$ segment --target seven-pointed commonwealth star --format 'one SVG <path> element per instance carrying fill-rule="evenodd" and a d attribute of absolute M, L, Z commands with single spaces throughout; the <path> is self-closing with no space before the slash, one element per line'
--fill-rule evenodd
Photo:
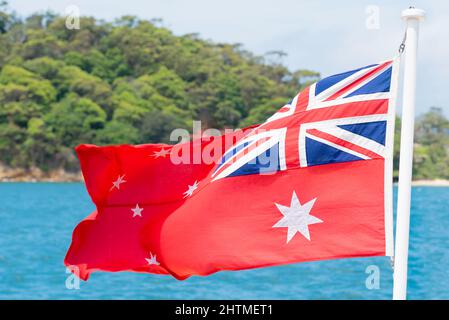
<path fill-rule="evenodd" d="M 127 181 L 125 180 L 124 179 L 125 175 L 119 176 L 121 175 L 119 175 L 116 181 L 114 181 L 112 186 L 110 190 L 114 189 L 115 188 L 120 189 L 120 184 L 124 183 Z"/>
<path fill-rule="evenodd" d="M 195 183 L 193 185 L 189 185 L 188 188 L 188 190 L 184 192 L 184 197 L 182 198 L 185 198 L 191 196 L 192 196 L 193 192 L 198 188 L 198 183 L 196 180 Z"/>
<path fill-rule="evenodd" d="M 162 148 L 161 150 L 157 151 L 154 152 L 152 156 L 154 156 L 154 158 L 164 157 L 165 158 L 169 153 L 170 155 L 170 150 Z"/>
<path fill-rule="evenodd" d="M 157 261 L 156 256 L 157 255 L 153 255 L 150 251 L 150 258 L 145 258 L 145 259 L 148 263 L 150 265 L 159 265 L 161 264 Z"/>
<path fill-rule="evenodd" d="M 283 218 L 276 223 L 273 228 L 288 227 L 287 239 L 287 243 L 292 239 L 297 232 L 301 233 L 306 239 L 310 241 L 310 235 L 308 226 L 312 224 L 322 223 L 323 221 L 309 214 L 316 200 L 316 198 L 302 205 L 300 203 L 294 190 L 293 192 L 290 207 L 285 206 L 274 203 L 282 214 L 283 214 Z"/>
<path fill-rule="evenodd" d="M 136 203 L 136 207 L 130 210 L 133 212 L 133 217 L 132 215 L 133 219 L 135 216 L 143 217 L 142 216 L 141 212 L 145 209 L 139 207 L 138 203 L 137 205 Z"/>

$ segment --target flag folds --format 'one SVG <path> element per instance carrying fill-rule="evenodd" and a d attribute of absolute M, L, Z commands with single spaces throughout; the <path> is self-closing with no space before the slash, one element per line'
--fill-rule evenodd
<path fill-rule="evenodd" d="M 206 275 L 222 270 L 238 270 L 306 261 L 352 257 L 393 255 L 392 216 L 392 157 L 398 60 L 394 59 L 328 77 L 306 88 L 262 124 L 239 131 L 228 132 L 218 137 L 204 137 L 176 145 L 159 144 L 106 146 L 82 145 L 76 148 L 87 189 L 97 209 L 75 228 L 71 244 L 64 263 L 83 280 L 93 271 L 130 271 L 169 274 L 181 280 L 193 275 Z"/>

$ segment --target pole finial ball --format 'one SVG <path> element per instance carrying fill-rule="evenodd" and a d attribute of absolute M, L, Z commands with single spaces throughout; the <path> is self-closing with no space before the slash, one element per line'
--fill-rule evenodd
<path fill-rule="evenodd" d="M 412 6 L 407 9 L 403 10 L 401 15 L 402 19 L 406 20 L 410 19 L 414 19 L 423 20 L 425 16 L 425 11 L 421 9 L 418 9 Z"/>

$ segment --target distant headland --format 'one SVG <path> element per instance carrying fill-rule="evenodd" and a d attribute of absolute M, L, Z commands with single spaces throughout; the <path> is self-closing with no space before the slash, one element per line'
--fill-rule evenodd
<path fill-rule="evenodd" d="M 101 21 L 91 17 L 80 17 L 81 30 L 65 29 L 65 17 L 47 13 L 37 13 L 24 18 L 15 14 L 0 1 L 0 146 L 0 181 L 82 181 L 78 160 L 74 151 L 75 146 L 85 143 L 101 145 L 155 143 L 169 143 L 173 129 L 191 129 L 193 120 L 200 120 L 205 129 L 241 128 L 263 122 L 300 91 L 321 78 L 321 73 L 307 69 L 291 70 L 282 63 L 283 51 L 273 51 L 260 56 L 246 50 L 241 44 L 219 43 L 203 39 L 197 34 L 177 35 L 156 21 L 143 20 L 136 17 L 125 16 L 112 22 Z M 449 179 L 449 121 L 443 111 L 445 106 L 434 106 L 416 119 L 413 176 L 420 185 L 445 185 Z M 395 177 L 398 171 L 401 118 L 396 116 L 394 153 L 393 158 Z"/>

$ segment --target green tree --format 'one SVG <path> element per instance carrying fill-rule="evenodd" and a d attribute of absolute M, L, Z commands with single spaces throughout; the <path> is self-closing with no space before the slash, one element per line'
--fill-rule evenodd
<path fill-rule="evenodd" d="M 21 127 L 25 127 L 29 119 L 33 117 L 40 116 L 48 112 L 50 105 L 55 99 L 57 94 L 56 90 L 49 81 L 42 78 L 38 75 L 19 67 L 7 65 L 0 70 L 0 122 L 15 124 Z"/>
<path fill-rule="evenodd" d="M 107 122 L 104 128 L 100 130 L 98 130 L 95 142 L 101 145 L 118 144 L 132 144 L 140 142 L 139 137 L 139 133 L 137 129 L 133 126 L 129 124 L 124 123 L 117 121 L 111 121 Z"/>
<path fill-rule="evenodd" d="M 264 122 L 267 119 L 272 115 L 278 111 L 281 107 L 285 105 L 288 101 L 281 97 L 282 98 L 275 98 L 260 105 L 250 110 L 249 116 L 245 120 L 242 124 L 245 126 L 247 126 Z"/>
<path fill-rule="evenodd" d="M 26 167 L 26 160 L 23 159 L 21 155 L 21 146 L 26 138 L 26 130 L 12 123 L 0 123 L 0 161 L 11 166 Z"/>
<path fill-rule="evenodd" d="M 413 174 L 416 179 L 424 179 L 449 178 L 449 122 L 443 113 L 442 109 L 433 107 L 430 111 L 424 114 L 417 119 L 415 130 L 415 141 Z"/>
<path fill-rule="evenodd" d="M 53 132 L 49 129 L 41 118 L 31 118 L 28 123 L 27 130 L 27 137 L 23 143 L 21 151 L 23 157 L 27 159 L 27 167 L 38 167 L 47 171 L 51 166 L 58 165 L 58 163 L 54 163 L 58 160 L 55 156 L 59 152 L 56 138 Z"/>
<path fill-rule="evenodd" d="M 52 105 L 52 110 L 45 116 L 44 120 L 52 130 L 58 140 L 63 146 L 72 147 L 80 143 L 94 140 L 96 135 L 97 130 L 104 128 L 106 120 L 106 113 L 100 106 L 88 98 L 80 97 L 74 93 L 70 93 L 61 102 Z"/>

